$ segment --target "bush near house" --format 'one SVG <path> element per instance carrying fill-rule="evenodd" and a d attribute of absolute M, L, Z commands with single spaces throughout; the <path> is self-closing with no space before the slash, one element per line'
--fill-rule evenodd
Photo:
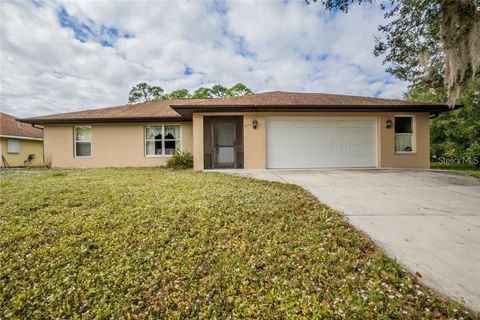
<path fill-rule="evenodd" d="M 171 157 L 167 163 L 167 167 L 175 169 L 184 169 L 193 168 L 193 157 L 191 153 L 179 151 L 176 154 Z"/>
<path fill-rule="evenodd" d="M 434 295 L 431 290 L 421 287 L 392 260 L 375 247 L 370 240 L 354 229 L 336 212 L 321 204 L 310 193 L 296 186 L 212 173 L 150 169 L 52 170 L 30 174 L 9 174 L 0 179 L 0 318 L 37 319 L 98 318 L 231 318 L 426 319 L 464 319 L 473 318 L 461 306 L 444 302 Z"/>

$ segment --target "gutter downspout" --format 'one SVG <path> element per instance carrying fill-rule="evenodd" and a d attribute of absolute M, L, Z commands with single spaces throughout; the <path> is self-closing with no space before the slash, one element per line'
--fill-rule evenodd
<path fill-rule="evenodd" d="M 45 166 L 45 140 L 43 135 L 42 146 L 42 167 Z M 31 126 L 38 129 L 42 130 L 44 133 L 44 127 L 40 126 L 38 126 L 34 123 L 32 123 Z"/>

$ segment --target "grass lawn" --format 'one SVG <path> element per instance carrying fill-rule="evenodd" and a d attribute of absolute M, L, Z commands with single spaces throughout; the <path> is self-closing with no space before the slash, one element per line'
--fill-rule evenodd
<path fill-rule="evenodd" d="M 218 174 L 160 169 L 101 169 L 97 170 L 47 170 L 3 175 L 0 179 L 0 318 L 172 318 L 341 318 L 356 319 L 385 318 L 394 319 L 447 318 L 466 319 L 471 317 L 461 306 L 446 303 L 436 297 L 430 290 L 419 286 L 391 259 L 387 257 L 360 233 L 351 228 L 339 214 L 321 204 L 311 195 L 299 187 Z"/>
<path fill-rule="evenodd" d="M 475 165 L 471 164 L 445 164 L 437 162 L 432 162 L 431 164 L 431 168 L 433 169 L 437 169 L 452 170 L 461 171 L 473 176 L 480 178 L 480 167 L 476 167 Z"/>

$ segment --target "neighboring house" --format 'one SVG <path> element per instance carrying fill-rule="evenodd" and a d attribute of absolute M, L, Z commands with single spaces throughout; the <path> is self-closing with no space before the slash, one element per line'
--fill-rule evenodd
<path fill-rule="evenodd" d="M 21 122 L 17 121 L 14 116 L 3 113 L 0 113 L 0 152 L 2 157 L 0 166 L 20 167 L 23 166 L 43 166 L 43 130 Z"/>
<path fill-rule="evenodd" d="M 429 130 L 430 117 L 449 110 L 448 105 L 317 93 L 290 93 L 277 91 L 232 98 L 160 101 L 23 119 L 21 121 L 44 126 L 45 146 L 45 157 L 56 167 L 136 167 L 165 165 L 170 156 L 177 150 L 194 153 L 194 169 L 231 168 L 264 169 L 269 168 L 304 168 L 359 167 L 376 168 L 401 167 L 428 168 L 430 164 L 430 145 Z"/>

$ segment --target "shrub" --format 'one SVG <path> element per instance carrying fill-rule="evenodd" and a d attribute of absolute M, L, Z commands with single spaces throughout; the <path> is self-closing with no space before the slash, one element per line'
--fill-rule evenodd
<path fill-rule="evenodd" d="M 191 153 L 187 152 L 177 151 L 175 155 L 167 162 L 167 167 L 175 169 L 182 169 L 193 168 L 193 157 Z"/>
<path fill-rule="evenodd" d="M 51 158 L 47 156 L 47 157 L 44 158 L 44 167 L 48 169 L 50 169 L 52 166 L 52 162 Z"/>

